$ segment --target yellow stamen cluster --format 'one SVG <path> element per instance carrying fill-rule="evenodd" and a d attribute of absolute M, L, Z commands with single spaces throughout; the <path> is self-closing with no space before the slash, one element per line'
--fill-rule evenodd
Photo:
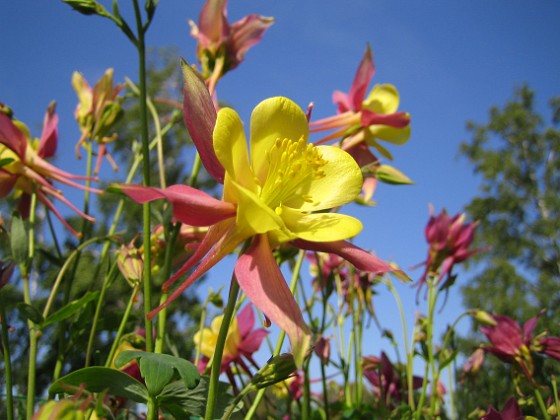
<path fill-rule="evenodd" d="M 261 198 L 278 213 L 281 212 L 281 205 L 296 198 L 300 198 L 306 202 L 312 202 L 312 197 L 306 193 L 309 189 L 312 180 L 321 178 L 325 176 L 322 167 L 327 163 L 315 145 L 308 144 L 303 137 L 296 141 L 278 138 L 271 149 L 267 153 L 267 158 L 269 165 L 268 175 L 261 192 Z"/>

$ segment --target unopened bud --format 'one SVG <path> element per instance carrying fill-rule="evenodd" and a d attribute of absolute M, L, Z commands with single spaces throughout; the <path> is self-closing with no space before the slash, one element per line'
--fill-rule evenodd
<path fill-rule="evenodd" d="M 103 6 L 94 0 L 62 0 L 71 6 L 75 10 L 85 15 L 99 14 L 100 15 L 107 15 L 107 13 Z"/>
<path fill-rule="evenodd" d="M 123 276 L 131 286 L 135 286 L 143 277 L 144 264 L 142 255 L 139 249 L 135 247 L 132 240 L 128 245 L 123 245 L 118 252 L 117 263 L 120 271 Z"/>
<path fill-rule="evenodd" d="M 262 367 L 253 378 L 252 382 L 255 387 L 259 389 L 267 387 L 287 379 L 287 378 L 297 369 L 292 353 L 286 353 L 281 355 L 275 356 L 270 359 L 265 366 Z"/>
<path fill-rule="evenodd" d="M 475 310 L 473 313 L 474 318 L 478 321 L 482 323 L 488 325 L 495 326 L 498 324 L 495 320 L 490 314 L 485 311 L 481 310 Z"/>

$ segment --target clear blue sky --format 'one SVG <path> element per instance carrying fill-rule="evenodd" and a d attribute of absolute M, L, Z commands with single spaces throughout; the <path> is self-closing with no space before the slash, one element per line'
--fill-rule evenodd
<path fill-rule="evenodd" d="M 399 187 L 380 186 L 376 196 L 378 207 L 351 211 L 364 221 L 365 229 L 355 242 L 407 268 L 423 260 L 426 252 L 423 229 L 428 217 L 428 203 L 433 203 L 437 211 L 446 206 L 450 212 L 459 212 L 477 191 L 477 180 L 466 161 L 457 159 L 459 143 L 469 137 L 464 128 L 467 120 L 486 121 L 489 106 L 503 103 L 512 96 L 513 88 L 526 82 L 536 91 L 541 111 L 546 111 L 546 100 L 560 91 L 560 56 L 557 51 L 560 40 L 560 2 L 549 0 L 535 2 L 498 0 L 442 1 L 373 1 L 229 0 L 230 21 L 252 12 L 275 17 L 276 21 L 259 45 L 250 50 L 241 66 L 222 80 L 217 88 L 220 98 L 231 103 L 247 122 L 251 110 L 261 100 L 274 95 L 288 96 L 304 107 L 311 101 L 315 102 L 314 118 L 320 118 L 335 113 L 330 97 L 334 89 L 348 91 L 367 42 L 371 44 L 377 69 L 374 83 L 393 83 L 401 94 L 401 109 L 412 114 L 412 137 L 405 147 L 389 147 L 395 158 L 394 164 L 416 182 L 415 186 Z M 0 100 L 13 108 L 18 118 L 28 124 L 37 136 L 47 103 L 56 98 L 61 119 L 58 164 L 64 169 L 73 169 L 73 148 L 80 134 L 73 118 L 76 96 L 70 84 L 71 72 L 79 69 L 91 83 L 98 79 L 106 68 L 115 67 L 116 80 L 136 79 L 136 58 L 132 45 L 108 20 L 80 15 L 61 1 L 19 0 L 4 3 L 0 15 L 0 37 L 2 44 L 0 67 Z M 188 18 L 196 20 L 203 1 L 162 0 L 147 39 L 149 46 L 176 46 L 185 60 L 195 62 L 195 42 L 189 35 Z M 413 317 L 414 291 L 402 287 L 403 298 Z M 379 302 L 381 321 L 395 319 L 394 310 Z M 457 312 L 460 299 L 451 296 L 445 314 Z M 129 11 L 128 1 L 120 0 L 123 15 Z M 421 275 L 421 269 L 410 273 L 414 279 Z M 459 279 L 459 285 L 469 279 L 467 274 Z"/>

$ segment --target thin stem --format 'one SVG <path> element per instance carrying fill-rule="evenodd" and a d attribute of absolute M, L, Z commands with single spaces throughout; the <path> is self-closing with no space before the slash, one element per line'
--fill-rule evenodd
<path fill-rule="evenodd" d="M 114 276 L 118 267 L 116 261 L 112 266 L 109 272 L 105 277 L 97 304 L 93 319 L 87 347 L 86 354 L 85 367 L 88 367 L 90 363 L 97 326 L 100 317 L 102 305 L 103 300 L 110 283 Z"/>
<path fill-rule="evenodd" d="M 111 367 L 118 345 L 123 334 L 130 314 L 132 310 L 133 306 L 136 301 L 136 297 L 140 289 L 140 283 L 137 283 L 134 287 L 130 298 L 124 313 L 120 324 L 115 338 L 112 345 L 111 349 L 105 363 L 105 367 Z"/>
<path fill-rule="evenodd" d="M 36 324 L 32 321 L 28 319 L 29 339 L 29 354 L 27 400 L 26 408 L 27 418 L 32 418 L 34 411 L 35 386 L 36 378 L 36 362 L 38 338 Z M 31 305 L 29 268 L 31 267 L 34 255 L 35 218 L 36 205 L 37 197 L 35 193 L 32 193 L 29 217 L 29 242 L 28 261 L 25 263 L 26 267 L 22 270 L 22 274 L 24 297 L 25 304 Z"/>
<path fill-rule="evenodd" d="M 221 362 L 229 328 L 234 312 L 239 292 L 239 286 L 235 276 L 232 277 L 228 301 L 227 305 L 225 309 L 217 340 L 216 347 L 213 355 L 211 375 L 210 379 L 205 420 L 214 420 L 214 411 L 217 403 L 219 378 L 221 369 Z"/>
<path fill-rule="evenodd" d="M 150 186 L 151 180 L 149 153 L 148 122 L 147 109 L 146 68 L 145 45 L 145 34 L 138 0 L 133 1 L 137 27 L 137 39 L 136 46 L 138 53 L 140 96 L 140 111 L 143 164 L 143 182 L 144 186 Z M 153 352 L 154 347 L 153 342 L 153 330 L 152 321 L 146 316 L 151 310 L 151 269 L 145 269 L 143 281 L 146 342 L 146 351 Z M 144 262 L 144 267 L 151 267 L 150 237 L 151 225 L 151 206 L 149 201 L 143 204 L 143 224 Z"/>
<path fill-rule="evenodd" d="M 549 415 L 545 404 L 541 394 L 537 386 L 534 386 L 534 393 L 542 413 L 545 420 L 550 420 L 550 415 Z"/>
<path fill-rule="evenodd" d="M 407 326 L 403 305 L 399 295 L 391 282 L 384 277 L 383 278 L 383 282 L 389 289 L 393 295 L 396 301 L 400 316 L 403 333 L 403 341 L 407 361 L 406 366 L 406 370 L 408 395 L 408 404 L 414 412 L 415 406 L 413 390 L 413 360 L 414 352 L 412 348 L 409 349 Z"/>
<path fill-rule="evenodd" d="M 166 246 L 162 274 L 164 278 L 169 278 L 171 271 L 171 267 L 174 247 L 181 228 L 181 223 L 175 223 L 165 232 L 166 242 Z M 164 335 L 167 317 L 167 308 L 164 308 L 158 315 L 158 325 L 155 346 L 155 353 L 162 353 L 163 349 Z M 160 303 L 161 304 L 166 301 L 169 293 L 165 292 L 161 294 Z"/>
<path fill-rule="evenodd" d="M 12 388 L 11 355 L 9 345 L 8 328 L 6 323 L 7 321 L 4 305 L 0 305 L 0 321 L 1 327 L 2 347 L 2 351 L 4 358 L 5 383 L 6 391 L 6 404 L 7 420 L 14 420 L 14 414 Z"/>

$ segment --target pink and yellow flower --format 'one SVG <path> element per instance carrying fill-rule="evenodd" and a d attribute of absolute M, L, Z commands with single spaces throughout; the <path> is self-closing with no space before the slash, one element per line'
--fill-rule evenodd
<path fill-rule="evenodd" d="M 35 193 L 39 201 L 55 214 L 67 229 L 75 235 L 79 235 L 65 220 L 54 206 L 49 196 L 57 198 L 82 217 L 93 222 L 93 218 L 78 209 L 64 197 L 61 191 L 54 188 L 51 179 L 76 188 L 97 192 L 101 191 L 86 187 L 73 181 L 76 180 L 86 180 L 87 177 L 74 175 L 59 169 L 45 160 L 53 156 L 57 148 L 58 132 L 57 128 L 58 118 L 55 112 L 54 104 L 50 105 L 46 113 L 44 120 L 42 133 L 40 139 L 32 139 L 29 129 L 22 123 L 12 118 L 11 110 L 4 106 L 0 106 L 0 197 L 6 197 L 13 189 L 20 197 L 19 211 L 26 218 L 28 214 L 31 194 Z"/>
<path fill-rule="evenodd" d="M 237 364 L 247 371 L 250 371 L 244 359 L 248 360 L 255 368 L 257 365 L 253 358 L 253 354 L 257 352 L 268 332 L 264 328 L 253 329 L 255 324 L 255 319 L 253 311 L 250 305 L 246 305 L 231 322 L 226 339 L 221 365 L 221 371 L 224 372 L 231 368 L 232 363 Z M 205 357 L 199 368 L 202 372 L 206 366 L 208 361 L 214 355 L 219 332 L 223 318 L 223 314 L 213 319 L 210 328 L 204 328 L 196 333 L 193 338 L 195 345 Z"/>
<path fill-rule="evenodd" d="M 106 148 L 106 144 L 116 140 L 117 136 L 116 133 L 109 135 L 109 131 L 118 120 L 122 117 L 123 113 L 121 106 L 122 99 L 118 95 L 124 86 L 122 85 L 113 86 L 113 69 L 109 68 L 92 89 L 89 84 L 80 72 L 74 72 L 72 76 L 72 85 L 78 96 L 79 102 L 75 111 L 75 118 L 79 125 L 82 135 L 76 146 L 76 154 L 80 158 L 79 147 L 83 145 L 88 138 L 97 142 L 99 146 L 97 154 L 98 156 L 94 171 L 97 175 L 99 171 L 103 156 L 107 158 L 115 171 L 118 169 L 116 164 Z"/>
<path fill-rule="evenodd" d="M 202 73 L 207 80 L 210 92 L 214 92 L 217 81 L 227 72 L 237 67 L 243 60 L 245 53 L 254 45 L 259 42 L 267 28 L 274 22 L 273 18 L 251 14 L 230 25 L 227 18 L 227 0 L 207 0 L 200 13 L 198 27 L 193 21 L 189 21 L 191 28 L 191 35 L 198 40 L 197 53 L 198 59 L 202 67 Z"/>
<path fill-rule="evenodd" d="M 382 155 L 389 159 L 393 159 L 391 153 L 377 141 L 380 140 L 399 145 L 406 143 L 410 136 L 410 114 L 397 111 L 399 106 L 399 95 L 397 90 L 392 84 L 375 85 L 366 98 L 366 94 L 368 86 L 375 72 L 375 68 L 371 51 L 369 44 L 356 73 L 352 86 L 348 94 L 336 90 L 333 95 L 333 102 L 337 105 L 338 111 L 337 115 L 309 123 L 312 133 L 328 130 L 335 130 L 334 132 L 318 141 L 319 144 L 338 138 L 342 139 L 341 147 L 346 150 L 358 152 L 354 147 L 363 143 L 375 148 Z"/>
<path fill-rule="evenodd" d="M 152 312 L 151 317 L 177 297 L 192 283 L 243 242 L 250 240 L 251 244 L 239 258 L 235 267 L 235 274 L 240 287 L 257 308 L 287 333 L 292 344 L 295 362 L 300 366 L 310 341 L 310 334 L 298 306 L 285 281 L 272 252 L 276 246 L 286 243 L 305 249 L 335 253 L 350 261 L 360 269 L 375 272 L 395 271 L 393 267 L 345 241 L 361 231 L 362 225 L 360 221 L 350 216 L 323 211 L 350 203 L 359 193 L 363 184 L 360 168 L 349 154 L 335 146 L 315 146 L 308 143 L 309 130 L 305 113 L 293 101 L 282 97 L 270 98 L 260 103 L 252 112 L 249 147 L 239 115 L 231 108 L 221 109 L 217 115 L 212 135 L 208 131 L 214 114 L 210 95 L 201 80 L 196 77 L 189 79 L 196 85 L 185 88 L 198 91 L 193 95 L 187 91 L 187 97 L 197 97 L 204 107 L 191 110 L 186 99 L 185 119 L 206 168 L 224 183 L 223 200 L 218 200 L 205 193 L 185 185 L 176 185 L 163 189 L 126 185 L 118 187 L 138 203 L 164 198 L 172 203 L 174 216 L 180 221 L 195 226 L 210 226 L 208 232 L 192 257 L 163 285 L 166 289 L 181 276 L 196 266 L 195 270 L 170 296 L 167 302 Z M 207 116 L 206 124 L 189 124 L 189 116 L 203 120 L 201 113 Z"/>

